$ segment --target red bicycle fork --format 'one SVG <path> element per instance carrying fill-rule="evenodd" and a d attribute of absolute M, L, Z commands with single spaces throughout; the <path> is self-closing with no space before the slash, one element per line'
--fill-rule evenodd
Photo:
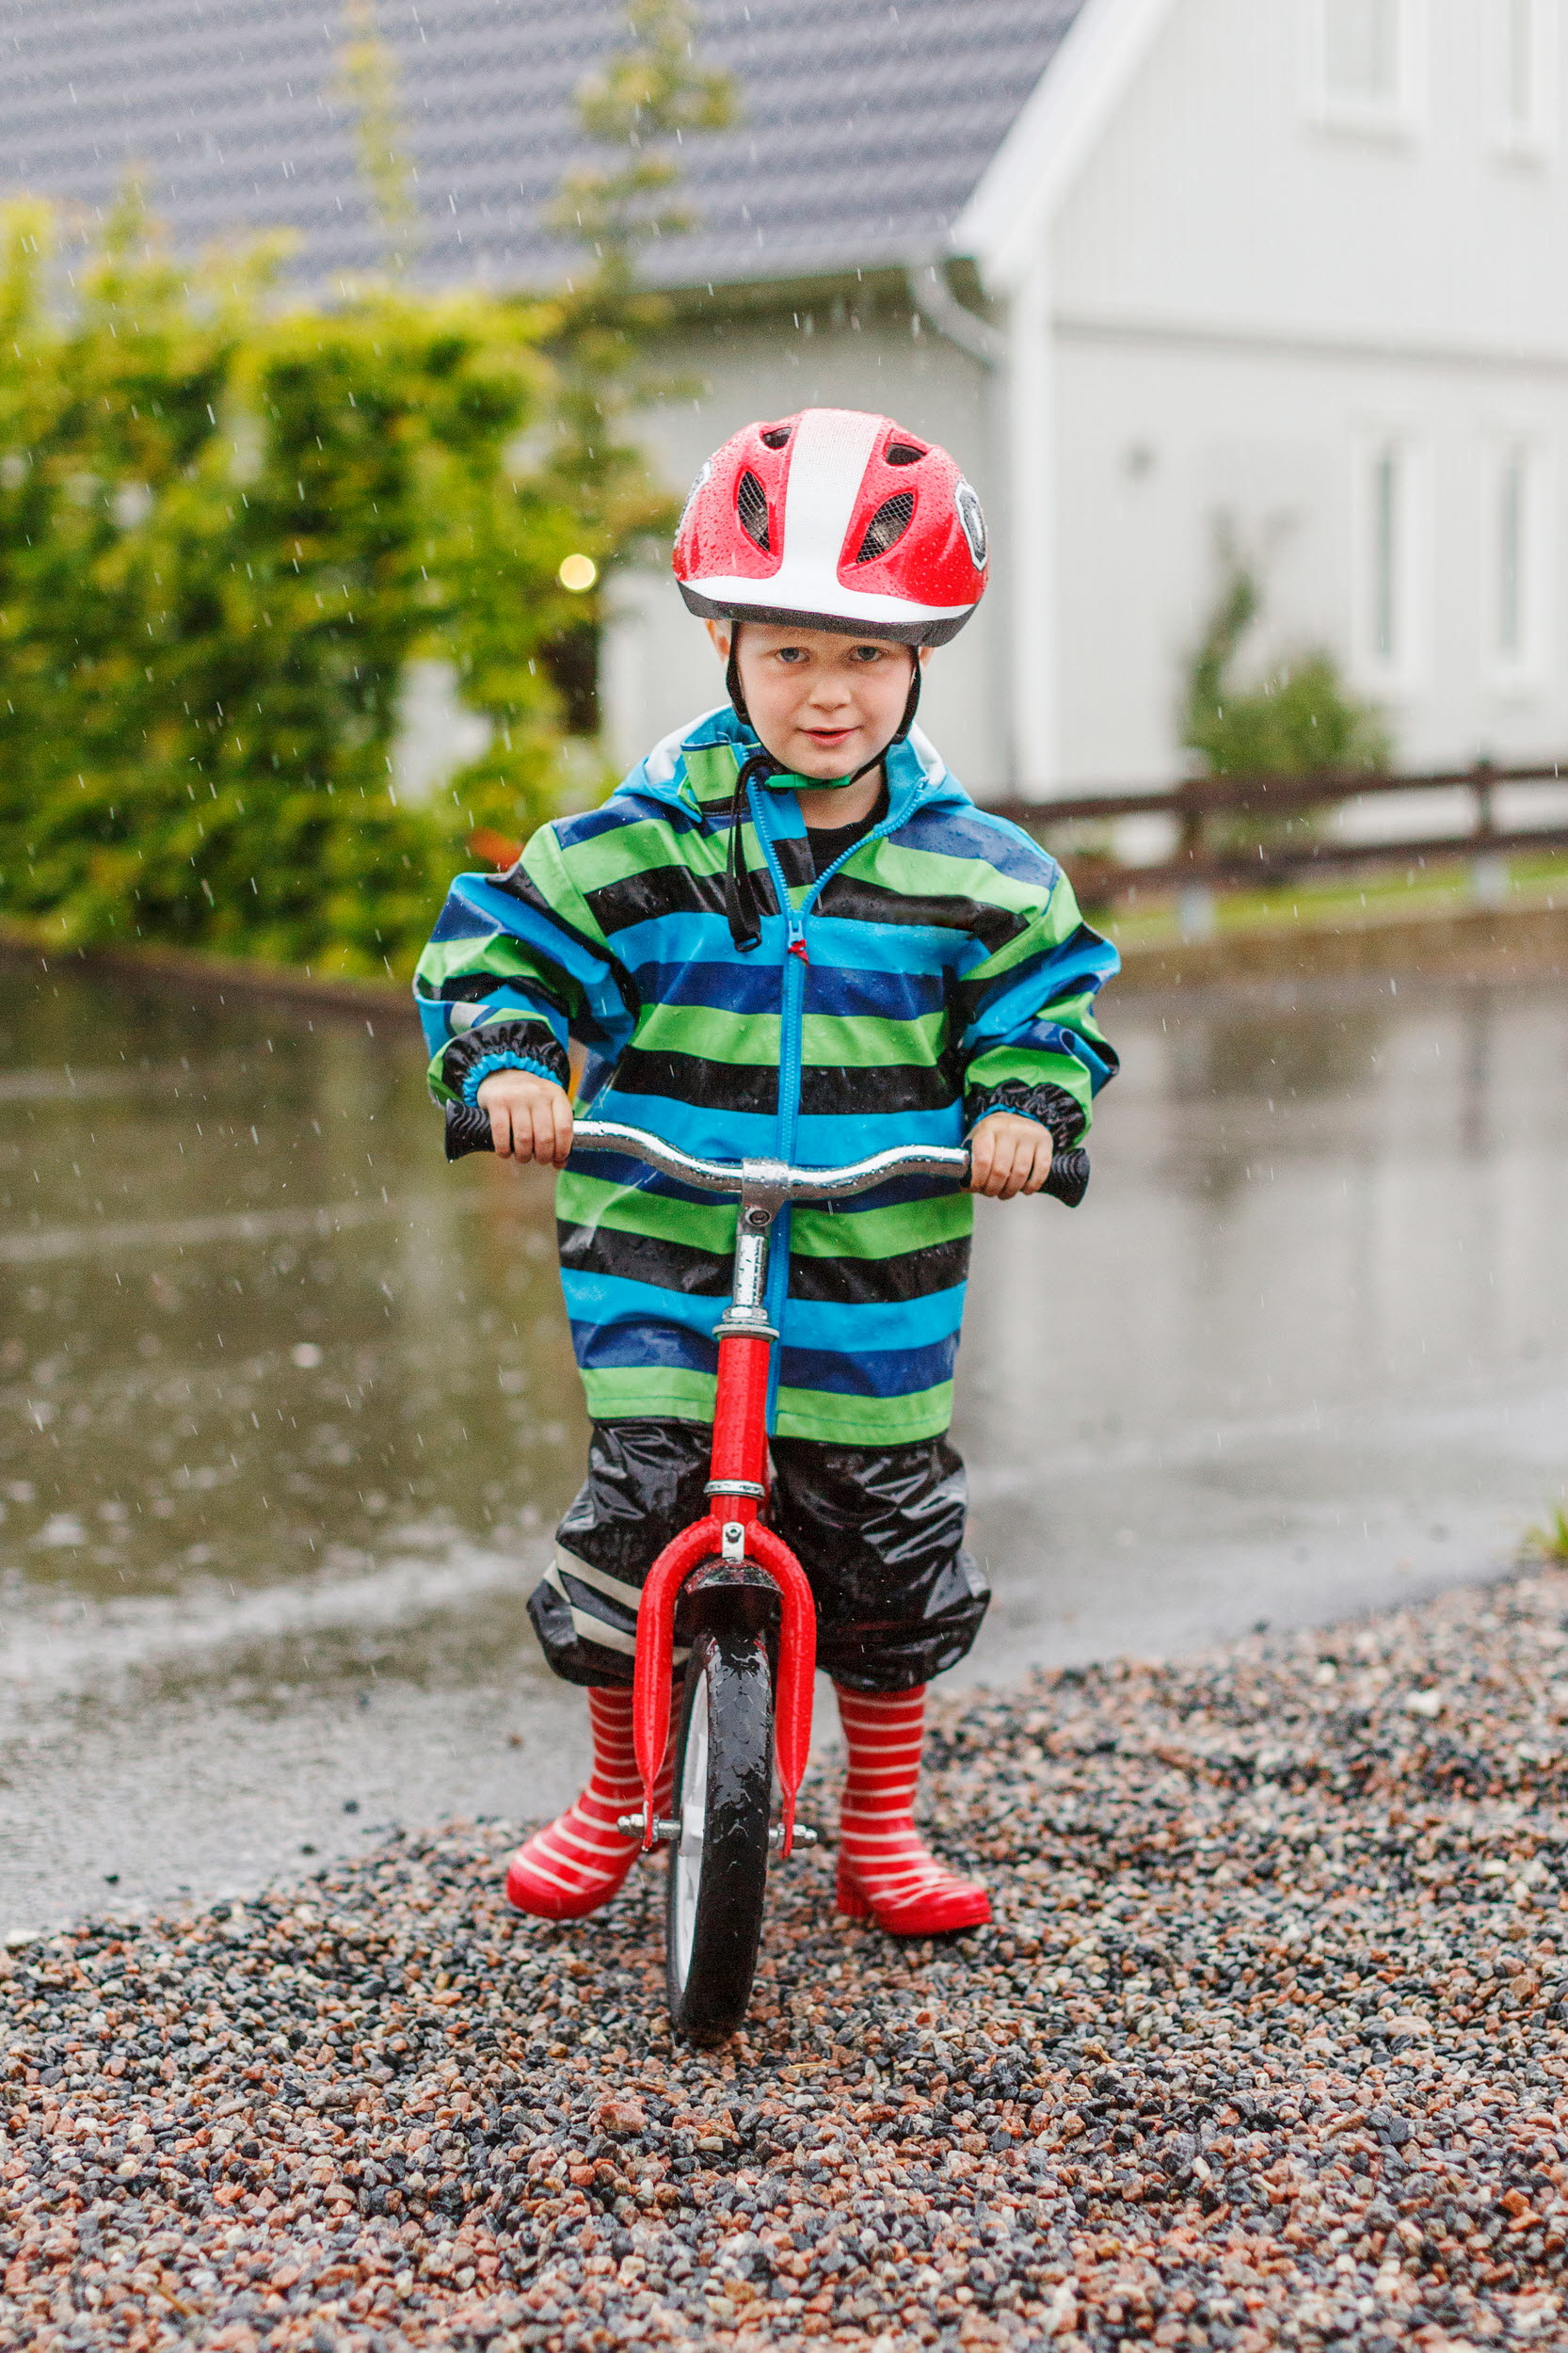
<path fill-rule="evenodd" d="M 708 1514 L 674 1538 L 654 1561 L 644 1587 L 638 1617 L 633 1689 L 633 1746 L 644 1792 L 643 1851 L 658 1843 L 653 1796 L 670 1729 L 676 1607 L 687 1579 L 704 1564 L 731 1565 L 737 1582 L 762 1571 L 777 1593 L 780 1609 L 775 1721 L 776 1767 L 783 1800 L 778 1852 L 787 1857 L 793 1845 L 796 1798 L 809 1754 L 815 1663 L 816 1611 L 808 1580 L 791 1550 L 760 1518 L 768 1493 L 766 1408 L 776 1332 L 766 1320 L 765 1292 L 771 1229 L 784 1198 L 785 1171 L 775 1161 L 745 1161 L 743 1173 L 731 1301 L 718 1325 L 718 1363 Z"/>

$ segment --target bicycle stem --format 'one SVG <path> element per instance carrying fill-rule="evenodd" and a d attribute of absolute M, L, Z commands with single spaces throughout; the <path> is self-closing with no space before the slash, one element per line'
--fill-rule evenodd
<path fill-rule="evenodd" d="M 705 1489 L 711 1497 L 728 1499 L 730 1519 L 749 1529 L 766 1497 L 766 1407 L 773 1347 L 780 1337 L 768 1321 L 766 1303 L 773 1230 L 780 1209 L 790 1197 L 793 1172 L 784 1163 L 763 1159 L 743 1161 L 730 1299 L 715 1329 L 719 1357 L 711 1477 Z"/>
<path fill-rule="evenodd" d="M 730 1300 L 716 1327 L 719 1355 L 709 1493 L 714 1513 L 749 1529 L 766 1497 L 766 1401 L 776 1330 L 768 1322 L 765 1304 L 772 1228 L 779 1208 L 776 1184 L 753 1180 L 753 1171 L 768 1170 L 766 1163 L 747 1162 L 739 1211 Z"/>

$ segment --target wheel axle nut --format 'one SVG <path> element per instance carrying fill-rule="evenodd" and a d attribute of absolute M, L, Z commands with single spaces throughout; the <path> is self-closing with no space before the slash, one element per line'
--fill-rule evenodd
<path fill-rule="evenodd" d="M 678 1843 L 681 1833 L 681 1822 L 677 1818 L 655 1818 L 652 1828 L 655 1841 L 661 1843 Z M 644 1817 L 638 1813 L 626 1815 L 617 1818 L 616 1829 L 622 1836 L 641 1840 L 644 1833 Z"/>

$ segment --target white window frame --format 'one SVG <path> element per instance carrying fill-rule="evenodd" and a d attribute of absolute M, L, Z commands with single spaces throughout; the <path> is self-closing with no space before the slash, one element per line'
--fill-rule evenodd
<path fill-rule="evenodd" d="M 1428 449 L 1413 429 L 1399 421 L 1366 425 L 1355 437 L 1351 503 L 1352 676 L 1372 696 L 1396 698 L 1414 694 L 1427 682 L 1431 640 L 1431 468 Z"/>
<path fill-rule="evenodd" d="M 1329 74 L 1331 11 L 1337 0 L 1307 0 L 1306 20 L 1309 47 L 1308 87 L 1312 118 L 1329 131 L 1381 137 L 1410 138 L 1421 128 L 1426 100 L 1426 66 L 1427 0 L 1388 0 L 1395 12 L 1397 49 L 1397 84 L 1386 97 L 1359 97 L 1333 87 Z"/>
<path fill-rule="evenodd" d="M 1560 19 L 1562 0 L 1492 0 L 1483 20 L 1487 34 L 1493 148 L 1500 157 L 1526 162 L 1547 161 L 1557 146 L 1560 129 Z M 1517 8 L 1528 23 L 1532 59 L 1531 86 L 1527 108 L 1517 108 L 1512 87 L 1514 64 L 1512 13 Z"/>
<path fill-rule="evenodd" d="M 1494 690 L 1512 695 L 1532 692 L 1547 683 L 1557 584 L 1555 453 L 1544 436 L 1530 424 L 1501 426 L 1488 439 L 1482 469 L 1482 567 L 1485 669 Z M 1514 525 L 1517 540 L 1510 562 L 1508 507 L 1516 500 Z M 1512 605 L 1512 644 L 1507 616 Z"/>

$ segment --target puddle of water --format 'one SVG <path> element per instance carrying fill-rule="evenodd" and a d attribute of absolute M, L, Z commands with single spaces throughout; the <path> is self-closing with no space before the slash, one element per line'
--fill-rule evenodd
<path fill-rule="evenodd" d="M 581 1764 L 579 1697 L 541 1671 L 520 1609 L 581 1463 L 585 1427 L 556 1289 L 549 1181 L 478 1160 L 444 1169 L 410 1016 L 359 1022 L 53 975 L 11 985 L 0 1025 L 0 1826 L 3 1929 L 100 1905 L 239 1888 L 359 1843 L 376 1823 L 461 1812 L 537 1813 L 564 1797 Z M 1006 1677 L 1029 1661 L 1177 1648 L 1257 1622 L 1304 1623 L 1496 1568 L 1568 1479 L 1568 1220 L 1563 1219 L 1568 1008 L 1557 989 L 1322 995 L 1293 1004 L 1125 1001 L 1112 1017 L 1127 1073 L 1104 1101 L 1092 1206 L 1072 1218 L 1048 1204 L 983 1205 L 956 1433 L 972 1465 L 975 1538 L 998 1598 L 965 1679 Z"/>
<path fill-rule="evenodd" d="M 1283 1626 L 1396 1600 L 1504 1565 L 1568 1481 L 1568 1238 L 1562 1175 L 1568 1144 L 1568 1005 L 1560 990 L 1408 989 L 1399 998 L 1325 990 L 1297 1004 L 1128 1002 L 1112 1026 L 1126 1051 L 1125 1074 L 1103 1102 L 1093 1213 L 1075 1225 L 990 1220 L 968 1333 L 961 1433 L 976 1474 L 976 1525 L 999 1588 L 986 1640 L 990 1658 L 1166 1651 L 1264 1619 Z"/>

